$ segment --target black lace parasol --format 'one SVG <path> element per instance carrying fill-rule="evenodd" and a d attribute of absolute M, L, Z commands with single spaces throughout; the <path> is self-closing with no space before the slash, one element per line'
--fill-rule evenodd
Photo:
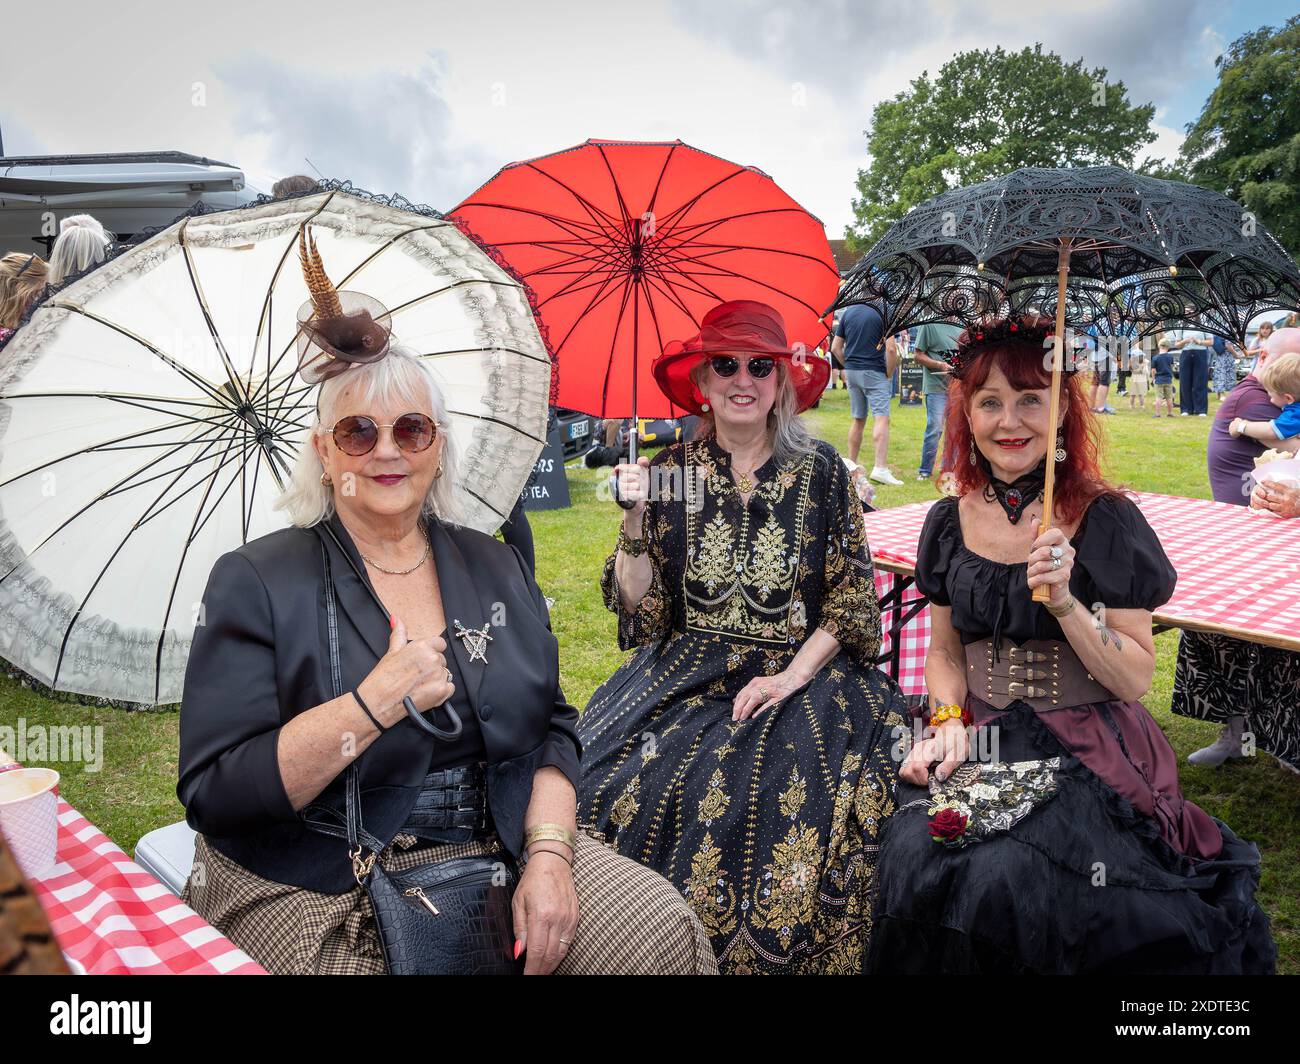
<path fill-rule="evenodd" d="M 969 326 L 985 318 L 1031 313 L 1056 319 L 1049 424 L 1058 424 L 1065 332 L 1095 325 L 1100 335 L 1148 334 L 1163 328 L 1193 326 L 1244 346 L 1248 323 L 1263 311 L 1300 308 L 1300 271 L 1280 243 L 1229 197 L 1194 185 L 1136 175 L 1117 167 L 1019 169 L 1003 177 L 939 195 L 916 208 L 894 225 L 846 279 L 834 308 L 856 303 L 872 303 L 885 317 L 885 335 L 928 322 L 953 321 Z M 1048 461 L 1044 492 L 1044 530 L 1052 521 L 1055 463 Z M 1034 588 L 1034 601 L 1049 602 L 1050 589 L 1044 584 Z"/>
<path fill-rule="evenodd" d="M 1161 328 L 1194 327 L 1243 345 L 1249 321 L 1264 311 L 1300 308 L 1300 270 L 1279 242 L 1229 197 L 1198 186 L 1137 175 L 1117 167 L 1023 168 L 996 179 L 944 193 L 913 209 L 894 225 L 847 277 L 834 307 L 870 302 L 886 316 L 886 335 L 931 321 L 955 321 L 968 325 L 983 317 L 1031 312 L 1057 318 L 1058 266 L 1067 264 L 1064 323 L 1079 330 L 1095 324 L 1144 336 Z"/>

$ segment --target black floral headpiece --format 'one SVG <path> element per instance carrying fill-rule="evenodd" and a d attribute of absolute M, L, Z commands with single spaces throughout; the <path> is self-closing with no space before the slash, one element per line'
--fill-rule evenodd
<path fill-rule="evenodd" d="M 985 321 L 967 328 L 961 335 L 951 365 L 951 376 L 959 379 L 967 366 L 985 350 L 1010 344 L 1024 347 L 1026 354 L 1032 351 L 1040 357 L 1052 349 L 1049 341 L 1055 334 L 1055 323 L 1051 318 L 1029 315 L 1023 315 Z M 1070 352 L 1065 352 L 1063 371 L 1073 373 L 1077 368 Z M 1067 329 L 1067 340 L 1073 334 Z"/>

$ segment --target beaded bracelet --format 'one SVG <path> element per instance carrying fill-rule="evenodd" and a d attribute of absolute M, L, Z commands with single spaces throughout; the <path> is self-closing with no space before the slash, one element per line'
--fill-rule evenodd
<path fill-rule="evenodd" d="M 630 538 L 626 533 L 625 529 L 620 525 L 616 546 L 616 550 L 621 552 L 630 557 L 636 557 L 645 553 L 647 549 L 647 543 L 644 536 L 634 539 Z"/>
<path fill-rule="evenodd" d="M 953 703 L 937 706 L 931 714 L 928 722 L 930 727 L 935 727 L 951 719 L 958 719 L 965 725 L 969 726 L 973 718 L 968 709 Z"/>

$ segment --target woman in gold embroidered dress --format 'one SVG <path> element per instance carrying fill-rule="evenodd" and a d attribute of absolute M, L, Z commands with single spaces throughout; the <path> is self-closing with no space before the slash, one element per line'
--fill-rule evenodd
<path fill-rule="evenodd" d="M 579 723 L 583 752 L 578 815 L 608 835 L 620 851 L 659 871 L 681 889 L 706 927 L 724 972 L 858 972 L 868 943 L 878 833 L 892 809 L 896 770 L 893 728 L 903 724 L 903 695 L 876 666 L 881 622 L 860 505 L 843 462 L 831 445 L 811 439 L 796 415 L 821 395 L 829 368 L 823 360 L 792 357 L 780 316 L 765 304 L 737 300 L 714 307 L 693 340 L 669 346 L 655 363 L 655 379 L 674 402 L 705 419 L 696 439 L 619 469 L 620 491 L 638 504 L 626 511 L 616 550 L 606 563 L 603 582 L 606 605 L 617 613 L 620 648 L 637 650 L 594 695 Z"/>

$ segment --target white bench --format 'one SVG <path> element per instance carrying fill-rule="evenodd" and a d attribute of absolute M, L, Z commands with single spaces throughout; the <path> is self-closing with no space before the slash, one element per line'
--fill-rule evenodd
<path fill-rule="evenodd" d="M 180 821 L 149 832 L 138 841 L 134 855 L 135 862 L 153 875 L 173 893 L 180 897 L 193 865 L 196 833 L 186 822 Z"/>

